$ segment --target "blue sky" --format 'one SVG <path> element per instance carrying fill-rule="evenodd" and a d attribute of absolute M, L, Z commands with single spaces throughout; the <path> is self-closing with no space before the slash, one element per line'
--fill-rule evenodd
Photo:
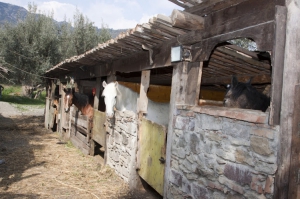
<path fill-rule="evenodd" d="M 134 28 L 136 24 L 146 23 L 149 19 L 157 14 L 162 14 L 168 16 L 170 16 L 174 8 L 181 10 L 183 9 L 174 4 L 167 0 L 63 0 L 45 1 L 39 0 L 35 1 L 29 0 L 0 0 L 2 2 L 8 3 L 16 5 L 21 6 L 27 9 L 28 2 L 34 2 L 37 6 L 39 11 L 46 13 L 54 12 L 54 18 L 58 21 L 63 21 L 65 17 L 72 20 L 76 8 L 93 22 L 94 22 L 96 26 L 101 27 L 102 22 L 108 25 L 109 28 L 117 29 L 121 29 Z"/>

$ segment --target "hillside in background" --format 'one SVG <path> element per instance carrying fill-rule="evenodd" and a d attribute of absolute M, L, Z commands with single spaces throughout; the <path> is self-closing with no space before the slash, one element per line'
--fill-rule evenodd
<path fill-rule="evenodd" d="M 23 20 L 25 17 L 26 19 L 27 13 L 28 12 L 25 8 L 18 6 L 6 3 L 0 2 L 0 25 L 4 24 L 5 23 L 17 24 L 18 20 Z"/>
<path fill-rule="evenodd" d="M 19 20 L 24 20 L 26 17 L 28 12 L 25 8 L 18 6 L 6 3 L 0 2 L 0 26 L 6 23 L 15 24 L 17 24 Z M 121 32 L 125 32 L 127 30 L 125 29 L 119 29 L 115 30 L 113 29 L 109 29 L 109 33 L 110 33 L 112 38 L 114 38 L 120 34 Z M 63 23 L 65 22 L 56 22 L 59 24 Z M 98 28 L 98 30 L 102 30 L 100 29 Z M 93 21 L 92 19 L 89 20 Z M 109 27 L 109 24 L 108 25 Z"/>

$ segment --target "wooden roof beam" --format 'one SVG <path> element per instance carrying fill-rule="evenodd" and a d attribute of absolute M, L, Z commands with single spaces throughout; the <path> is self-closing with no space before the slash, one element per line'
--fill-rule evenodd
<path fill-rule="evenodd" d="M 262 84 L 271 83 L 271 76 L 268 74 L 260 74 L 256 75 L 250 75 L 252 76 L 247 75 L 239 75 L 235 76 L 237 77 L 239 82 L 246 82 L 252 77 L 253 77 L 252 81 L 250 82 L 253 84 Z M 226 77 L 218 78 L 213 77 L 211 78 L 203 78 L 201 84 L 202 85 L 212 85 L 216 84 L 220 85 L 226 85 L 231 83 L 232 76 L 224 76 Z"/>
<path fill-rule="evenodd" d="M 176 27 L 188 30 L 200 30 L 204 28 L 204 18 L 200 16 L 188 13 L 188 12 L 181 11 L 174 9 L 171 15 L 172 23 L 173 26 Z"/>

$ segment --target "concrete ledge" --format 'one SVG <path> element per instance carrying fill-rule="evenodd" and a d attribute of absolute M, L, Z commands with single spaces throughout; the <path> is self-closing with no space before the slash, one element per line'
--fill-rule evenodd
<path fill-rule="evenodd" d="M 268 124 L 269 112 L 264 112 L 256 110 L 245 109 L 231 108 L 224 107 L 208 106 L 196 106 L 176 105 L 177 109 L 182 110 L 182 109 L 189 110 L 195 112 L 206 114 L 214 116 L 218 116 L 245 121 L 255 123 L 264 124 Z"/>

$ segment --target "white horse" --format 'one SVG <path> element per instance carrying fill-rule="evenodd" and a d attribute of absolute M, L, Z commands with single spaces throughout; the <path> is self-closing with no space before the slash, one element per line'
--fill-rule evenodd
<path fill-rule="evenodd" d="M 137 101 L 139 94 L 126 87 L 122 85 L 118 84 L 118 82 L 114 82 L 107 84 L 104 80 L 102 84 L 104 88 L 102 95 L 105 99 L 104 100 L 106 107 L 106 113 L 107 117 L 112 118 L 114 114 L 114 107 L 119 111 L 123 111 L 128 110 L 132 111 L 136 113 L 137 111 Z M 146 116 L 147 119 L 156 123 L 167 126 L 169 121 L 168 117 L 169 113 L 169 103 L 158 103 L 148 100 L 148 108 Z"/>

